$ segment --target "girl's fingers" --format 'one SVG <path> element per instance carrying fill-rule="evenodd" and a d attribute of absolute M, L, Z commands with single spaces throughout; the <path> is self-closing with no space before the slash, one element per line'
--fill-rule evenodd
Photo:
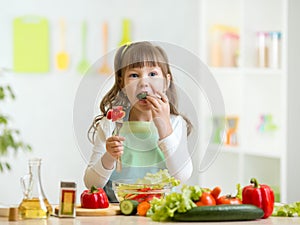
<path fill-rule="evenodd" d="M 107 152 L 108 152 L 115 158 L 121 156 L 123 153 L 123 143 L 122 143 L 125 139 L 124 137 L 120 136 L 111 136 L 113 137 L 109 137 L 106 142 L 106 146 Z"/>
<path fill-rule="evenodd" d="M 125 137 L 119 136 L 112 136 L 108 138 L 107 141 L 108 142 L 117 141 L 121 142 L 125 140 Z"/>
<path fill-rule="evenodd" d="M 123 145 L 117 142 L 112 142 L 114 143 L 109 144 L 109 147 L 112 149 L 118 148 L 123 146 Z"/>
<path fill-rule="evenodd" d="M 156 97 L 152 96 L 147 96 L 147 101 L 151 103 L 152 106 L 157 107 L 158 107 L 159 103 L 158 104 L 158 99 Z"/>
<path fill-rule="evenodd" d="M 158 108 L 163 102 L 162 98 L 158 95 L 149 95 L 148 97 L 147 95 L 147 99 L 154 107 Z"/>
<path fill-rule="evenodd" d="M 162 93 L 158 92 L 156 93 L 158 94 L 147 96 L 147 100 L 152 106 L 153 110 L 158 111 L 156 112 L 165 111 L 169 111 L 168 107 L 168 99 L 166 95 Z"/>
<path fill-rule="evenodd" d="M 121 156 L 123 153 L 123 146 L 119 146 L 119 147 L 112 148 L 110 149 L 110 153 L 114 156 Z"/>
<path fill-rule="evenodd" d="M 168 102 L 168 98 L 167 95 L 159 91 L 158 91 L 154 94 L 148 95 L 147 98 L 151 103 L 156 103 L 154 102 L 159 103 L 164 102 L 164 103 Z"/>
<path fill-rule="evenodd" d="M 159 91 L 158 90 L 156 96 L 158 96 L 160 100 L 164 101 L 162 102 L 167 102 L 168 100 L 168 99 L 167 95 Z"/>
<path fill-rule="evenodd" d="M 123 146 L 119 146 L 115 147 L 107 148 L 107 150 L 112 156 L 116 158 L 117 157 L 121 156 L 123 153 Z"/>
<path fill-rule="evenodd" d="M 123 144 L 119 142 L 109 142 L 111 143 L 107 143 L 107 148 L 114 150 L 114 149 L 123 148 Z"/>

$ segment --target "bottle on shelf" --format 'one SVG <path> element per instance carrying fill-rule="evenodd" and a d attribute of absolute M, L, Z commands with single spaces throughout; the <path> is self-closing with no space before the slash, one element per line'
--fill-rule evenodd
<path fill-rule="evenodd" d="M 237 67 L 238 65 L 239 45 L 239 35 L 235 33 L 231 32 L 227 32 L 223 34 L 222 39 L 222 66 L 227 67 Z"/>
<path fill-rule="evenodd" d="M 268 36 L 268 32 L 260 31 L 256 33 L 257 39 L 257 66 L 263 68 L 268 67 L 268 47 L 267 42 Z"/>
<path fill-rule="evenodd" d="M 214 67 L 220 67 L 221 65 L 221 36 L 223 32 L 223 27 L 220 25 L 214 25 L 212 28 L 211 37 L 212 39 L 210 53 L 210 65 Z"/>
<path fill-rule="evenodd" d="M 238 28 L 226 25 L 220 24 L 216 24 L 212 26 L 211 31 L 210 60 L 210 66 L 215 67 L 235 67 L 238 65 L 239 41 L 239 32 Z"/>
<path fill-rule="evenodd" d="M 273 31 L 274 32 L 269 32 L 269 67 L 275 69 L 279 69 L 280 67 L 280 59 L 281 37 L 281 32 Z"/>

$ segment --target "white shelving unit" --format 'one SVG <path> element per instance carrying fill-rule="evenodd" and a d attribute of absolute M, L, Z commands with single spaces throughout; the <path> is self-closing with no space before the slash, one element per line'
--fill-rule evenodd
<path fill-rule="evenodd" d="M 209 67 L 216 80 L 223 95 L 225 106 L 226 116 L 235 116 L 239 118 L 238 131 L 238 144 L 233 146 L 223 144 L 216 160 L 206 171 L 200 174 L 201 185 L 211 187 L 215 185 L 221 185 L 225 193 L 235 193 L 235 184 L 247 185 L 252 177 L 257 178 L 259 182 L 268 184 L 274 188 L 276 195 L 276 200 L 285 201 L 286 197 L 286 183 L 285 179 L 286 167 L 286 140 L 285 136 L 287 119 L 286 108 L 287 58 L 286 54 L 287 24 L 287 0 L 228 0 L 224 1 L 214 0 L 202 0 L 200 6 L 200 48 L 199 53 L 202 59 Z M 227 67 L 213 67 L 211 60 L 211 46 L 214 39 L 212 27 L 220 24 L 235 28 L 234 30 L 238 30 L 239 38 L 237 66 Z M 267 32 L 278 31 L 282 33 L 280 51 L 280 68 L 259 68 L 256 64 L 256 34 L 259 30 Z M 269 132 L 260 132 L 257 128 L 261 115 L 271 115 L 273 122 L 277 127 L 275 131 Z M 207 151 L 219 151 L 219 144 L 211 146 Z M 203 143 L 207 142 L 211 134 L 202 137 Z M 204 116 L 204 121 L 209 116 Z"/>

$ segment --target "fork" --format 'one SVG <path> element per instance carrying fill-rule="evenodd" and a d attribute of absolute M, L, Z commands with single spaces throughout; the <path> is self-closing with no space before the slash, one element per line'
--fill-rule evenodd
<path fill-rule="evenodd" d="M 115 122 L 115 129 L 113 131 L 113 135 L 115 136 L 119 136 L 120 129 L 122 128 L 123 124 L 123 119 L 121 119 L 116 121 Z M 121 172 L 122 168 L 121 156 L 120 158 L 119 156 L 117 159 L 116 166 L 116 170 L 117 172 Z"/>

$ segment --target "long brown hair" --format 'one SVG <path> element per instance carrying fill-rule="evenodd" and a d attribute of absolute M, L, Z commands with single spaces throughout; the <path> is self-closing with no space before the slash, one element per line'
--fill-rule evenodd
<path fill-rule="evenodd" d="M 103 98 L 100 104 L 100 108 L 101 114 L 95 117 L 93 122 L 89 130 L 89 134 L 93 133 L 92 134 L 92 140 L 89 135 L 89 140 L 93 143 L 94 136 L 99 122 L 103 117 L 105 117 L 109 109 L 110 109 L 114 106 L 122 105 L 125 109 L 129 109 L 130 105 L 129 101 L 127 97 L 122 90 L 124 87 L 124 74 L 127 69 L 134 68 L 141 68 L 145 66 L 159 66 L 161 69 L 166 80 L 167 80 L 167 74 L 170 74 L 169 86 L 166 91 L 166 94 L 168 98 L 170 107 L 170 114 L 177 115 L 181 115 L 185 120 L 187 124 L 187 134 L 189 135 L 192 129 L 192 125 L 189 119 L 185 116 L 179 113 L 177 109 L 178 101 L 177 94 L 172 75 L 168 61 L 168 58 L 165 52 L 161 47 L 153 45 L 151 42 L 144 41 L 142 42 L 137 42 L 125 45 L 119 48 L 115 55 L 114 64 L 115 78 L 115 82 L 113 86 Z"/>

